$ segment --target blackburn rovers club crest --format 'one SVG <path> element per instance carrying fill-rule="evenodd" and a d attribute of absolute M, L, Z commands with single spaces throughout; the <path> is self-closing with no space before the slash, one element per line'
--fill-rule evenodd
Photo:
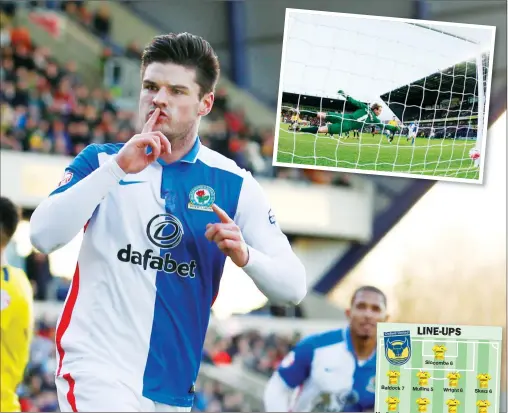
<path fill-rule="evenodd" d="M 210 187 L 205 185 L 200 185 L 193 188 L 192 189 L 189 194 L 189 201 L 188 208 L 198 210 L 208 211 L 212 211 L 212 206 L 215 201 L 215 194 L 214 190 Z"/>
<path fill-rule="evenodd" d="M 384 339 L 385 355 L 387 359 L 391 364 L 399 366 L 405 364 L 410 359 L 411 355 L 411 344 L 410 331 L 388 332 L 384 333 Z"/>

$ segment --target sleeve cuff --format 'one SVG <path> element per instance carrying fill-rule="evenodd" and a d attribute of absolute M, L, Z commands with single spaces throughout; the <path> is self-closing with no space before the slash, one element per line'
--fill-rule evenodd
<path fill-rule="evenodd" d="M 246 271 L 246 272 L 256 266 L 256 262 L 258 261 L 260 252 L 250 246 L 247 246 L 248 250 L 248 259 L 247 264 L 242 267 L 242 269 Z"/>
<path fill-rule="evenodd" d="M 110 172 L 115 178 L 118 182 L 122 179 L 127 175 L 127 173 L 123 171 L 117 163 L 115 158 L 112 158 L 108 163 L 108 168 Z"/>

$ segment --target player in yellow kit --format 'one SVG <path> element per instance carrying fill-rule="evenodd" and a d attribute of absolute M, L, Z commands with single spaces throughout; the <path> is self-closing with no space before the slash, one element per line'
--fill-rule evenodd
<path fill-rule="evenodd" d="M 479 374 L 478 373 L 477 378 L 479 381 L 479 386 L 481 389 L 485 389 L 488 388 L 488 382 L 491 378 L 491 376 L 487 373 L 482 373 L 484 374 Z"/>
<path fill-rule="evenodd" d="M 457 406 L 461 405 L 460 404 L 460 401 L 456 399 L 450 399 L 448 400 L 447 400 L 446 404 L 448 407 L 448 413 L 457 413 Z"/>
<path fill-rule="evenodd" d="M 398 383 L 398 379 L 400 375 L 400 372 L 396 371 L 388 371 L 387 375 L 389 378 L 389 384 L 392 385 L 397 385 Z"/>
<path fill-rule="evenodd" d="M 434 351 L 435 360 L 444 360 L 445 358 L 445 353 L 447 350 L 447 348 L 443 345 L 435 345 L 432 349 L 433 353 Z"/>
<path fill-rule="evenodd" d="M 418 412 L 427 412 L 427 405 L 430 404 L 430 400 L 427 398 L 419 398 L 416 401 L 417 406 L 418 404 Z"/>
<path fill-rule="evenodd" d="M 399 126 L 399 125 L 395 116 L 387 123 L 393 126 Z"/>
<path fill-rule="evenodd" d="M 418 377 L 420 386 L 427 386 L 428 384 L 428 380 L 431 376 L 429 372 L 421 371 L 420 371 L 416 373 L 417 378 Z"/>
<path fill-rule="evenodd" d="M 488 409 L 488 405 L 489 406 L 492 404 L 487 400 L 478 400 L 476 404 L 478 407 L 478 413 L 487 413 Z"/>
<path fill-rule="evenodd" d="M 449 380 L 449 387 L 457 387 L 458 385 L 458 380 L 459 380 L 461 376 L 460 373 L 456 372 L 452 372 L 447 375 L 447 379 Z"/>
<path fill-rule="evenodd" d="M 24 371 L 29 359 L 29 349 L 33 331 L 33 291 L 25 273 L 20 269 L 8 265 L 5 259 L 5 249 L 16 229 L 19 221 L 18 209 L 10 200 L 4 197 L 0 197 L 0 241 L 1 263 L 0 286 L 0 378 L 0 412 L 11 412 L 20 411 L 20 406 L 16 390 L 23 377 Z"/>
<path fill-rule="evenodd" d="M 388 406 L 388 411 L 395 411 L 397 410 L 397 406 L 400 402 L 400 400 L 396 397 L 388 397 L 386 400 L 386 402 Z"/>

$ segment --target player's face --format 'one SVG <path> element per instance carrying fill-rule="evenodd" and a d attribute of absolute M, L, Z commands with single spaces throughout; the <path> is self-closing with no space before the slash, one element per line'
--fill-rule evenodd
<path fill-rule="evenodd" d="M 386 307 L 382 296 L 376 292 L 368 291 L 360 291 L 357 295 L 350 309 L 345 312 L 349 319 L 352 332 L 357 336 L 363 338 L 368 338 L 375 337 L 377 324 L 379 322 L 383 322 L 387 320 Z"/>
<path fill-rule="evenodd" d="M 376 116 L 380 116 L 381 112 L 382 112 L 382 108 L 377 108 L 372 112 L 374 112 Z"/>
<path fill-rule="evenodd" d="M 146 122 L 156 108 L 160 108 L 160 114 L 154 130 L 159 130 L 166 135 L 170 141 L 184 137 L 193 132 L 193 127 L 199 122 L 199 117 L 207 115 L 211 110 L 214 99 L 213 92 L 200 97 L 200 87 L 196 81 L 196 70 L 172 63 L 156 63 L 148 64 L 143 74 L 139 106 L 139 114 L 142 125 Z"/>

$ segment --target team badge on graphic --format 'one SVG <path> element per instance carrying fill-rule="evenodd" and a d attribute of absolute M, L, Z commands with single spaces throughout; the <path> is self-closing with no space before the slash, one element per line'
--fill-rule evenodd
<path fill-rule="evenodd" d="M 384 334 L 385 355 L 387 359 L 391 364 L 400 366 L 408 362 L 411 356 L 411 344 L 410 331 L 389 332 Z"/>
<path fill-rule="evenodd" d="M 215 200 L 215 194 L 214 190 L 210 187 L 205 185 L 200 185 L 193 188 L 192 189 L 189 194 L 189 201 L 188 208 L 191 209 L 206 211 L 213 211 L 212 206 Z"/>
<path fill-rule="evenodd" d="M 60 187 L 67 184 L 71 181 L 73 177 L 73 173 L 68 171 L 66 171 L 62 179 L 58 185 L 58 187 Z"/>

